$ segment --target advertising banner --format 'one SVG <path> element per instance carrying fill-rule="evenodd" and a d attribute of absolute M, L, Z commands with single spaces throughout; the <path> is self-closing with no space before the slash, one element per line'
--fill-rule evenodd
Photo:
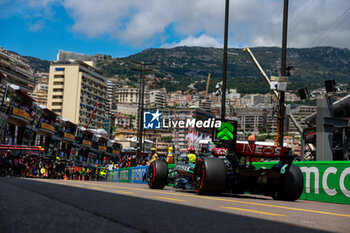
<path fill-rule="evenodd" d="M 30 114 L 18 108 L 14 107 L 13 106 L 12 113 L 15 115 L 21 117 L 27 120 L 30 120 Z"/>
<path fill-rule="evenodd" d="M 47 123 L 42 123 L 41 126 L 42 129 L 45 129 L 50 131 L 55 132 L 55 127 L 54 126 Z"/>
<path fill-rule="evenodd" d="M 87 145 L 91 147 L 92 146 L 92 142 L 90 141 L 84 140 L 83 139 L 82 144 Z"/>
<path fill-rule="evenodd" d="M 64 138 L 69 138 L 67 139 L 75 140 L 75 136 L 72 134 L 65 132 L 64 134 Z"/>
<path fill-rule="evenodd" d="M 112 180 L 114 182 L 119 182 L 119 177 L 120 169 L 117 169 L 113 171 L 113 175 Z"/>
<path fill-rule="evenodd" d="M 116 170 L 109 170 L 108 172 L 107 181 L 119 182 L 119 169 L 114 169 Z"/>
<path fill-rule="evenodd" d="M 350 161 L 308 161 L 304 162 L 294 162 L 293 164 L 299 166 L 303 174 L 304 180 L 304 189 L 302 195 L 300 199 L 345 204 L 350 204 Z M 257 163 L 253 163 L 256 168 L 264 167 L 269 168 L 277 162 L 259 162 Z"/>
<path fill-rule="evenodd" d="M 122 168 L 120 169 L 119 170 L 119 182 L 130 183 L 130 168 Z"/>
<path fill-rule="evenodd" d="M 140 167 L 135 167 L 131 168 L 131 182 L 134 183 L 141 183 L 145 184 L 148 182 L 142 182 L 143 177 L 148 171 L 148 166 L 138 166 Z"/>

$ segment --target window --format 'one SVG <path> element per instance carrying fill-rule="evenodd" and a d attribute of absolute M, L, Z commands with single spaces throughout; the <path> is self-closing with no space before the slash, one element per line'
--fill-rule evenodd
<path fill-rule="evenodd" d="M 54 94 L 53 99 L 63 99 L 63 96 L 55 95 Z"/>
<path fill-rule="evenodd" d="M 64 78 L 64 75 L 54 75 L 55 80 L 57 78 Z"/>
<path fill-rule="evenodd" d="M 64 71 L 66 69 L 64 68 L 57 67 L 56 69 L 55 67 L 55 71 Z"/>
<path fill-rule="evenodd" d="M 62 106 L 62 103 L 58 102 L 53 102 L 52 105 L 55 106 Z"/>
<path fill-rule="evenodd" d="M 53 92 L 63 92 L 63 89 L 61 88 L 57 88 L 53 89 Z"/>
<path fill-rule="evenodd" d="M 52 109 L 52 111 L 57 113 L 61 113 L 63 111 L 60 109 Z"/>
<path fill-rule="evenodd" d="M 55 82 L 52 84 L 57 85 L 64 85 L 64 82 Z"/>

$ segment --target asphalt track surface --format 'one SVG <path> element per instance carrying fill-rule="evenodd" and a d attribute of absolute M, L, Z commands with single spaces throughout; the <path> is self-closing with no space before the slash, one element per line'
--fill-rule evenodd
<path fill-rule="evenodd" d="M 308 201 L 300 200 L 293 202 L 276 201 L 269 197 L 248 195 L 200 196 L 190 192 L 175 190 L 169 186 L 162 190 L 150 190 L 147 185 L 141 184 L 83 181 L 73 181 L 41 179 L 5 178 L 0 178 L 0 233 L 24 232 L 28 233 L 46 232 L 79 232 L 83 233 L 96 232 L 164 232 L 168 233 L 175 232 L 213 233 L 220 232 L 323 232 L 350 232 L 350 205 L 345 205 Z"/>

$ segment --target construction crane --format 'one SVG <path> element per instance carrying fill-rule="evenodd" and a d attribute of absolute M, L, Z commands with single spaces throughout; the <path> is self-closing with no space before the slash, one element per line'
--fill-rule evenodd
<path fill-rule="evenodd" d="M 195 82 L 188 85 L 187 87 L 190 89 L 196 89 L 195 86 L 199 81 L 195 81 Z"/>
<path fill-rule="evenodd" d="M 247 52 L 249 52 L 248 53 L 257 67 L 267 83 L 271 88 L 271 82 L 270 80 L 262 68 L 249 48 L 250 47 L 247 47 L 242 50 Z M 299 133 L 302 134 L 303 131 L 301 127 L 296 120 L 293 114 L 291 113 L 290 112 L 289 116 Z M 280 135 L 278 134 L 279 130 L 277 128 L 276 142 L 280 141 L 279 140 L 279 137 L 283 137 L 283 135 Z M 279 93 L 275 90 L 273 90 L 273 92 L 277 98 L 278 100 L 279 98 Z M 277 124 L 277 127 L 279 127 L 279 124 Z"/>
<path fill-rule="evenodd" d="M 211 73 L 209 72 L 207 80 L 206 88 L 205 95 L 204 99 L 207 100 L 208 95 L 209 85 L 210 81 Z"/>
<path fill-rule="evenodd" d="M 159 78 L 157 77 L 153 74 L 151 75 L 149 75 L 145 77 L 151 80 L 147 82 L 147 85 L 153 84 L 153 88 L 155 91 L 156 87 L 156 84 L 157 82 L 160 83 Z"/>
<path fill-rule="evenodd" d="M 85 127 L 85 129 L 87 129 L 95 112 L 99 104 L 99 102 L 97 102 L 91 114 L 87 123 Z"/>
<path fill-rule="evenodd" d="M 188 94 L 191 90 L 192 89 L 188 89 L 188 90 L 184 92 L 184 95 Z"/>

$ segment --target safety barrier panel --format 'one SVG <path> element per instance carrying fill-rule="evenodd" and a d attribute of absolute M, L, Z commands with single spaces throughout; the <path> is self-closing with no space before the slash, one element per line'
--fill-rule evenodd
<path fill-rule="evenodd" d="M 138 167 L 134 167 L 130 168 L 131 172 L 131 183 L 145 183 L 143 182 L 142 181 L 143 177 L 146 173 L 147 175 L 148 169 L 150 167 L 146 166 L 140 166 Z"/>
<path fill-rule="evenodd" d="M 117 169 L 113 170 L 109 170 L 108 173 L 107 177 L 107 181 L 119 182 L 119 175 L 120 169 Z"/>
<path fill-rule="evenodd" d="M 308 161 L 306 162 L 294 162 L 292 163 L 300 167 L 304 178 L 304 189 L 300 199 L 335 203 L 346 204 L 350 204 L 350 161 Z M 109 171 L 108 177 L 108 181 L 134 183 L 147 183 L 142 181 L 144 174 L 147 174 L 148 166 L 140 166 L 142 167 L 125 168 Z M 252 164 L 257 168 L 265 167 L 266 168 L 270 168 L 277 162 L 257 162 Z M 169 175 L 174 175 L 175 164 L 168 164 L 169 171 Z"/>
<path fill-rule="evenodd" d="M 130 168 L 122 168 L 120 169 L 119 170 L 119 182 L 130 183 Z"/>
<path fill-rule="evenodd" d="M 303 174 L 304 180 L 304 189 L 300 199 L 318 201 L 335 203 L 346 204 L 350 204 L 350 161 L 308 161 L 306 162 L 293 162 L 293 164 L 299 166 Z M 277 162 L 256 162 L 258 163 L 253 163 L 256 168 L 264 167 L 269 168 Z"/>

